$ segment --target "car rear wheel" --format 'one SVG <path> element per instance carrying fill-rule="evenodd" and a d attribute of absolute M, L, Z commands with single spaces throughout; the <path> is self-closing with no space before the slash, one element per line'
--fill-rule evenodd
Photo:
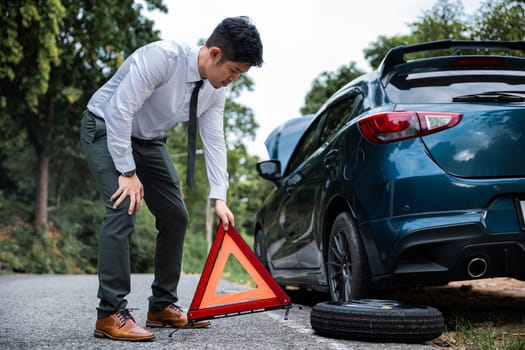
<path fill-rule="evenodd" d="M 348 212 L 343 212 L 337 216 L 332 226 L 329 240 L 327 258 L 327 271 L 330 294 L 333 301 L 349 301 L 364 297 L 368 287 L 370 279 L 370 274 L 366 256 L 360 236 L 355 223 Z"/>
<path fill-rule="evenodd" d="M 393 300 L 362 299 L 349 302 L 322 302 L 315 305 L 312 309 L 310 317 L 311 325 L 318 335 L 334 338 L 344 338 L 380 342 L 398 342 L 413 343 L 422 342 L 434 339 L 440 336 L 444 330 L 444 319 L 441 311 L 429 306 L 425 306 L 404 304 Z"/>

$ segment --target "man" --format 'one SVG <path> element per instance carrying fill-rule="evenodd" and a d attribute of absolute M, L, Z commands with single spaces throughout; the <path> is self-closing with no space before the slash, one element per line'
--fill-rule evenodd
<path fill-rule="evenodd" d="M 226 204 L 228 177 L 226 169 L 226 151 L 223 128 L 223 113 L 225 101 L 224 87 L 236 80 L 253 66 L 262 66 L 262 44 L 257 30 L 248 17 L 225 18 L 216 28 L 202 47 L 193 47 L 171 41 L 154 42 L 139 49 L 126 59 L 115 75 L 98 90 L 89 101 L 81 126 L 81 142 L 90 168 L 95 177 L 106 211 L 101 227 L 98 252 L 99 304 L 94 336 L 129 341 L 154 339 L 154 334 L 137 324 L 127 308 L 126 296 L 130 293 L 130 268 L 129 245 L 135 222 L 135 214 L 139 209 L 143 198 L 155 217 L 158 234 L 156 242 L 154 278 L 146 325 L 150 327 L 204 327 L 209 325 L 208 320 L 189 324 L 186 316 L 177 305 L 177 288 L 181 271 L 183 244 L 189 214 L 182 199 L 180 179 L 165 146 L 165 132 L 175 124 L 189 119 L 191 94 L 195 87 L 198 94 L 197 114 L 210 186 L 209 197 L 217 217 L 225 228 L 234 224 L 234 216 Z"/>

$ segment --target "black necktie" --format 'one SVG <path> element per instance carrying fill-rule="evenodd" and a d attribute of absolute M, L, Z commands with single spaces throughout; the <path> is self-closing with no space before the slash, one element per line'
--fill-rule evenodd
<path fill-rule="evenodd" d="M 188 134 L 188 145 L 187 168 L 187 176 L 186 181 L 191 190 L 193 190 L 194 184 L 195 163 L 196 151 L 196 140 L 197 118 L 197 110 L 198 94 L 199 90 L 203 83 L 203 81 L 201 80 L 196 82 L 191 96 L 190 103 L 189 115 Z"/>

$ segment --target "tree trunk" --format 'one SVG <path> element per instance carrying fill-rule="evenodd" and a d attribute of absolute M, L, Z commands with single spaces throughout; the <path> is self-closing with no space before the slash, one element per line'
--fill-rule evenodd
<path fill-rule="evenodd" d="M 37 182 L 35 200 L 35 224 L 36 232 L 43 234 L 47 230 L 48 224 L 49 170 L 49 152 L 52 141 L 52 131 L 54 115 L 54 105 L 53 101 L 50 97 L 47 101 L 45 112 L 43 113 L 43 117 L 40 121 L 39 130 L 35 130 L 36 137 L 34 142 L 38 165 L 36 177 Z"/>
<path fill-rule="evenodd" d="M 43 149 L 37 150 L 38 167 L 37 172 L 37 184 L 35 202 L 35 226 L 38 232 L 47 228 L 48 220 L 48 197 L 49 163 L 48 147 L 44 145 Z"/>

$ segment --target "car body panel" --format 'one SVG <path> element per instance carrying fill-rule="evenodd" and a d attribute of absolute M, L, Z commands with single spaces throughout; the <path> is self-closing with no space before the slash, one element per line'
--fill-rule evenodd
<path fill-rule="evenodd" d="M 442 132 L 423 137 L 425 144 L 436 163 L 448 173 L 458 177 L 475 178 L 499 177 L 500 178 L 525 176 L 525 162 L 516 161 L 516 155 L 525 152 L 525 108 L 523 104 L 515 106 L 487 104 L 462 106 L 462 105 L 451 106 L 447 109 L 462 110 L 467 110 L 458 126 Z"/>

